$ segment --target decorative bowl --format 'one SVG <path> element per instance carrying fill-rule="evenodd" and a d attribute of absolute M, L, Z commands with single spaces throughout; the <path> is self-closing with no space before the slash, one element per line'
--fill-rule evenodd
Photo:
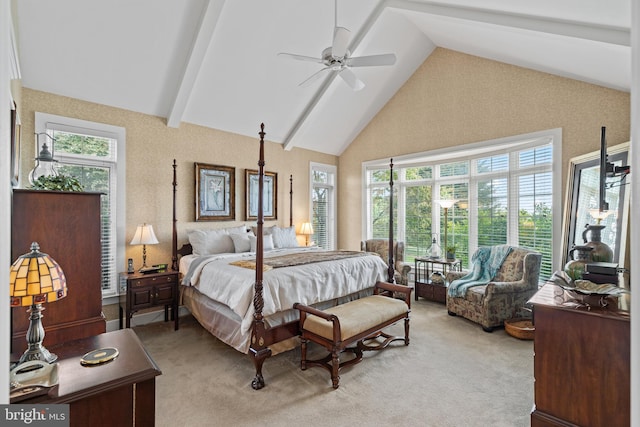
<path fill-rule="evenodd" d="M 533 324 L 531 319 L 516 318 L 514 319 L 509 319 L 504 321 L 505 331 L 510 335 L 517 338 L 525 340 L 532 340 L 534 337 L 535 328 Z"/>

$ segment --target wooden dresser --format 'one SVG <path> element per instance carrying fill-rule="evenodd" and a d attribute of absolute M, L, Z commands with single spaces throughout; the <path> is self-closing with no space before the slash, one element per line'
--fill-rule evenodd
<path fill-rule="evenodd" d="M 43 305 L 43 325 L 45 329 L 44 345 L 47 347 L 67 341 L 88 337 L 105 332 L 106 323 L 102 313 L 101 270 L 101 252 L 100 193 L 78 193 L 28 190 L 13 189 L 11 239 L 12 261 L 22 254 L 28 253 L 32 242 L 38 242 L 42 252 L 49 254 L 61 267 L 67 279 L 68 293 L 67 297 L 52 303 Z M 27 345 L 25 336 L 29 324 L 27 307 L 12 308 L 12 352 L 24 351 Z"/>
<path fill-rule="evenodd" d="M 619 299 L 608 298 L 609 306 L 600 307 L 600 298 L 593 296 L 584 297 L 565 290 L 547 282 L 530 301 L 534 306 L 534 321 L 535 327 L 534 350 L 535 403 L 531 418 L 531 426 L 630 426 L 630 321 L 629 312 L 620 308 L 625 306 L 624 296 Z"/>

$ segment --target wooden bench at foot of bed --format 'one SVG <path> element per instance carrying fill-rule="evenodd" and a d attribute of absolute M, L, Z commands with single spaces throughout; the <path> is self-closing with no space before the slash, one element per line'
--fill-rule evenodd
<path fill-rule="evenodd" d="M 385 282 L 377 282 L 374 289 L 374 295 L 345 303 L 322 311 L 297 303 L 293 306 L 300 311 L 301 351 L 301 369 L 305 370 L 307 366 L 321 366 L 331 373 L 333 388 L 339 388 L 339 369 L 360 362 L 364 350 L 380 350 L 386 348 L 392 341 L 403 340 L 405 345 L 409 345 L 409 318 L 412 288 Z M 323 346 L 331 353 L 322 360 L 306 360 L 308 340 Z M 404 337 L 385 334 L 382 329 L 397 322 L 404 318 Z M 352 351 L 356 357 L 340 363 L 339 354 L 344 350 Z M 394 293 L 405 295 L 403 300 L 394 298 Z M 346 348 L 355 342 L 356 347 Z M 382 336 L 384 341 L 375 340 Z"/>

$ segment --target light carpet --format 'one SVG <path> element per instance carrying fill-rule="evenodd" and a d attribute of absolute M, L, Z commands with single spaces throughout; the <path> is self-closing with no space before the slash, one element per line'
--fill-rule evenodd
<path fill-rule="evenodd" d="M 250 386 L 255 371 L 250 358 L 215 339 L 190 316 L 181 318 L 180 329 L 174 332 L 172 322 L 151 324 L 134 328 L 150 354 L 162 371 L 156 382 L 156 426 L 356 426 L 360 425 L 431 426 L 528 426 L 533 402 L 533 342 L 513 338 L 500 329 L 490 333 L 483 332 L 481 327 L 462 318 L 449 316 L 444 305 L 423 300 L 412 303 L 410 346 L 397 342 L 380 352 L 366 352 L 362 362 L 341 371 L 339 389 L 332 389 L 329 372 L 316 366 L 303 371 L 299 368 L 300 348 L 271 357 L 263 366 L 266 387 L 257 391 Z M 326 354 L 323 349 L 312 344 L 310 356 Z M 393 334 L 403 335 L 401 322 L 390 329 Z"/>

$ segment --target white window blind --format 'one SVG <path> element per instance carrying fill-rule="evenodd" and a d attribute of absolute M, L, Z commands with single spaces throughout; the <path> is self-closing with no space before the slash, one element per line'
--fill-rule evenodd
<path fill-rule="evenodd" d="M 336 219 L 335 196 L 336 170 L 335 166 L 311 163 L 311 211 L 310 215 L 314 233 L 311 240 L 318 246 L 327 249 L 335 249 L 336 245 Z"/>
<path fill-rule="evenodd" d="M 444 252 L 445 217 L 444 210 L 435 200 L 458 200 L 452 207 L 447 209 L 446 227 L 447 243 L 455 247 L 456 255 L 468 268 L 471 255 L 478 247 L 505 244 L 530 248 L 542 253 L 541 279 L 550 277 L 553 271 L 554 229 L 553 212 L 561 208 L 557 202 L 555 207 L 553 192 L 554 180 L 553 163 L 554 143 L 560 144 L 560 132 L 549 131 L 534 136 L 526 135 L 490 142 L 471 144 L 471 148 L 430 153 L 422 153 L 394 159 L 394 217 L 397 239 L 405 241 L 405 260 L 410 262 L 417 256 L 425 256 L 434 237 Z M 389 168 L 381 161 L 365 164 L 366 196 L 365 218 L 366 238 L 388 236 L 389 198 Z"/>

